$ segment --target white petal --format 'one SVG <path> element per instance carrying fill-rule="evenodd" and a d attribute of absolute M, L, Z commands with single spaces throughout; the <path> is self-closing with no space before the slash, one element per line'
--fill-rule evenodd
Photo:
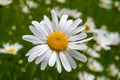
<path fill-rule="evenodd" d="M 1 48 L 0 51 L 0 52 L 5 53 L 6 53 L 6 50 Z"/>
<path fill-rule="evenodd" d="M 53 25 L 52 26 L 55 31 L 58 27 L 58 19 L 55 11 L 53 10 L 51 10 L 51 13 Z"/>
<path fill-rule="evenodd" d="M 41 55 L 36 58 L 35 63 L 35 64 L 39 64 L 45 57 L 47 54 L 45 53 Z"/>
<path fill-rule="evenodd" d="M 85 26 L 82 26 L 78 27 L 70 33 L 69 32 L 69 36 L 75 35 L 75 34 L 79 33 L 85 29 Z"/>
<path fill-rule="evenodd" d="M 41 63 L 41 70 L 44 70 L 45 69 L 47 65 L 49 60 L 52 53 L 48 50 L 47 53 L 46 57 L 44 59 Z"/>
<path fill-rule="evenodd" d="M 72 44 L 67 46 L 71 49 L 80 50 L 86 50 L 87 48 L 88 47 L 84 44 Z"/>
<path fill-rule="evenodd" d="M 50 67 L 54 66 L 55 63 L 57 59 L 57 53 L 54 51 L 51 56 L 49 62 L 49 66 L 52 66 Z"/>
<path fill-rule="evenodd" d="M 83 39 L 87 37 L 87 34 L 83 32 L 77 35 L 74 35 L 70 37 L 69 36 L 69 41 L 75 41 Z"/>
<path fill-rule="evenodd" d="M 78 25 L 83 21 L 80 19 L 75 20 L 71 25 L 70 25 L 68 30 L 66 31 L 69 33 L 71 33 L 74 29 L 78 27 Z"/>
<path fill-rule="evenodd" d="M 64 53 L 62 52 L 60 52 L 59 55 L 61 62 L 65 70 L 69 72 L 71 71 L 71 67 Z"/>
<path fill-rule="evenodd" d="M 57 54 L 57 61 L 56 62 L 57 70 L 60 74 L 62 71 L 61 64 L 59 58 Z"/>
<path fill-rule="evenodd" d="M 63 31 L 63 32 L 67 34 L 67 31 L 70 26 L 73 22 L 73 20 L 68 20 L 66 23 L 65 27 Z"/>
<path fill-rule="evenodd" d="M 6 49 L 8 49 L 10 46 L 10 44 L 8 43 L 4 44 L 3 43 L 3 47 Z"/>
<path fill-rule="evenodd" d="M 27 56 L 31 55 L 32 53 L 38 51 L 40 48 L 41 50 L 42 45 L 37 45 L 39 46 L 36 46 L 29 50 L 26 55 Z"/>
<path fill-rule="evenodd" d="M 40 49 L 34 52 L 28 57 L 28 61 L 31 62 L 32 61 L 37 57 L 43 54 L 47 51 L 48 51 L 49 48 L 45 46 L 42 46 Z"/>
<path fill-rule="evenodd" d="M 27 54 L 25 55 L 28 56 L 37 51 L 41 49 L 42 48 L 48 48 L 48 46 L 46 45 L 40 45 L 36 46 L 29 50 Z"/>
<path fill-rule="evenodd" d="M 74 50 L 70 50 L 69 48 L 68 52 L 69 52 L 71 56 L 80 61 L 85 62 L 87 61 L 87 57 L 80 53 L 80 52 Z"/>
<path fill-rule="evenodd" d="M 23 38 L 21 39 L 28 41 L 28 42 L 32 42 L 34 44 L 42 44 L 46 42 L 42 40 L 41 40 L 37 37 L 33 35 L 25 35 L 21 37 Z"/>
<path fill-rule="evenodd" d="M 89 41 L 93 39 L 93 37 L 89 37 L 91 38 L 84 39 L 80 41 L 72 42 L 68 43 L 71 44 L 78 44 Z"/>
<path fill-rule="evenodd" d="M 33 33 L 35 35 L 42 40 L 46 40 L 47 38 L 45 36 L 41 35 L 41 33 L 44 34 L 42 32 L 40 33 L 35 27 L 31 26 L 29 27 L 30 29 Z"/>
<path fill-rule="evenodd" d="M 72 55 L 68 55 L 70 54 L 66 52 L 65 54 L 72 68 L 75 69 L 77 66 L 74 60 L 71 56 Z"/>
<path fill-rule="evenodd" d="M 32 23 L 39 32 L 40 33 L 42 34 L 40 35 L 47 36 L 48 34 L 48 33 L 43 26 L 43 24 L 42 26 L 39 22 L 35 21 L 32 21 Z"/>
<path fill-rule="evenodd" d="M 52 33 L 53 31 L 51 22 L 47 16 L 44 16 L 44 20 L 50 32 Z"/>
<path fill-rule="evenodd" d="M 46 56 L 46 55 L 50 54 L 51 55 L 52 54 L 52 50 L 48 49 L 48 51 L 41 55 L 36 58 L 35 63 L 35 64 L 39 64 Z"/>
<path fill-rule="evenodd" d="M 65 27 L 67 21 L 68 15 L 63 15 L 60 20 L 60 27 L 59 25 L 60 29 L 59 27 L 60 31 L 63 31 Z"/>

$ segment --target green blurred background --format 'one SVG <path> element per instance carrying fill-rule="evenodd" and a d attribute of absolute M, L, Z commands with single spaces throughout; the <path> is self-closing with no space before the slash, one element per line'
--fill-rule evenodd
<path fill-rule="evenodd" d="M 38 7 L 34 9 L 30 9 L 31 11 L 30 13 L 26 14 L 22 12 L 22 8 L 20 6 L 21 2 L 25 2 L 25 0 L 12 0 L 14 1 L 10 4 L 6 6 L 0 6 L 0 47 L 2 48 L 4 43 L 6 43 L 8 42 L 12 44 L 13 43 L 18 42 L 23 45 L 23 47 L 17 54 L 17 55 L 4 54 L 0 53 L 0 80 L 57 80 L 58 74 L 58 73 L 55 67 L 48 67 L 43 71 L 40 70 L 40 64 L 36 66 L 34 62 L 29 63 L 27 60 L 27 58 L 25 55 L 29 49 L 30 50 L 33 46 L 35 46 L 31 43 L 24 41 L 21 39 L 23 35 L 28 34 L 32 34 L 29 29 L 29 25 L 31 25 L 31 21 L 34 20 L 40 21 L 43 19 L 43 15 L 47 15 L 50 19 L 50 10 L 51 8 L 59 6 L 60 8 L 64 8 L 76 9 L 81 12 L 82 12 L 82 18 L 84 21 L 85 22 L 87 17 L 89 16 L 93 18 L 97 28 L 100 28 L 102 24 L 103 25 L 107 25 L 107 30 L 112 32 L 116 32 L 116 31 L 120 33 L 120 12 L 119 12 L 113 7 L 112 9 L 108 10 L 101 8 L 98 6 L 99 2 L 99 0 L 66 0 L 66 2 L 61 4 L 55 0 L 50 4 L 49 5 L 45 4 L 45 0 L 33 0 L 38 3 Z M 84 67 L 79 67 L 79 65 L 77 69 L 70 71 L 72 72 L 67 72 L 64 70 L 62 71 L 61 76 L 61 80 L 78 80 L 78 78 L 77 76 L 80 71 L 86 71 L 93 74 L 97 76 L 102 75 L 106 76 L 112 80 L 117 80 L 117 77 L 112 77 L 108 75 L 106 71 L 100 72 L 94 72 L 90 71 L 86 65 L 86 63 L 84 63 L 77 61 L 77 65 L 82 64 L 83 66 Z M 114 58 L 116 55 L 120 57 L 120 45 L 116 46 L 112 46 L 111 45 L 112 49 L 108 51 L 102 50 L 100 54 L 101 56 L 102 57 L 98 59 L 105 69 L 107 69 L 108 65 L 112 63 L 115 63 L 118 68 L 120 69 L 120 58 L 117 62 Z M 16 29 L 13 29 L 13 27 L 16 27 Z M 32 16 L 31 14 L 32 12 Z"/>

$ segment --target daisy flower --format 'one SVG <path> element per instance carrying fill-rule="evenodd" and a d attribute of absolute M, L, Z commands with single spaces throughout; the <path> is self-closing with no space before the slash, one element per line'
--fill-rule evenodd
<path fill-rule="evenodd" d="M 81 73 L 81 71 L 78 75 L 79 80 L 94 80 L 95 78 L 95 76 L 86 72 Z"/>
<path fill-rule="evenodd" d="M 99 6 L 102 8 L 107 9 L 112 9 L 112 0 L 100 0 Z"/>
<path fill-rule="evenodd" d="M 65 0 L 55 0 L 60 3 L 65 3 L 67 1 Z"/>
<path fill-rule="evenodd" d="M 51 0 L 45 0 L 45 2 L 47 5 L 51 4 Z"/>
<path fill-rule="evenodd" d="M 111 49 L 110 46 L 112 42 L 109 38 L 109 34 L 108 31 L 101 29 L 97 30 L 96 31 L 94 34 L 96 35 L 94 35 L 94 39 L 97 43 L 99 47 L 103 48 L 105 50 L 110 50 Z"/>
<path fill-rule="evenodd" d="M 84 24 L 85 28 L 85 30 L 84 31 L 89 33 L 90 32 L 94 32 L 95 28 L 95 24 L 92 18 L 90 17 L 88 17 L 86 23 Z"/>
<path fill-rule="evenodd" d="M 16 54 L 23 46 L 21 44 L 17 43 L 15 43 L 11 45 L 8 43 L 4 44 L 3 45 L 4 48 L 0 48 L 0 52 L 5 53 L 12 54 Z"/>
<path fill-rule="evenodd" d="M 87 53 L 87 54 L 95 58 L 99 58 L 100 57 L 99 53 L 98 53 L 93 49 L 89 47 L 85 50 Z"/>
<path fill-rule="evenodd" d="M 120 1 L 115 1 L 114 4 L 115 8 L 120 12 Z"/>
<path fill-rule="evenodd" d="M 22 8 L 22 12 L 27 14 L 30 13 L 29 8 L 31 9 L 34 9 L 38 7 L 38 4 L 35 2 L 34 1 L 26 1 L 26 4 L 24 2 L 21 1 L 20 7 Z M 28 8 L 29 5 L 29 8 Z M 26 4 L 27 4 L 27 5 Z M 28 6 L 27 5 L 28 5 Z"/>
<path fill-rule="evenodd" d="M 83 26 L 79 26 L 79 24 L 83 21 L 80 19 L 78 19 L 74 21 L 72 20 L 67 20 L 68 16 L 69 15 L 63 15 L 60 19 L 60 21 L 59 22 L 55 11 L 53 10 L 51 10 L 52 20 L 51 22 L 47 16 L 44 16 L 44 21 L 43 19 L 40 23 L 36 21 L 32 21 L 32 25 L 30 26 L 30 30 L 32 31 L 34 35 L 25 35 L 21 38 L 24 40 L 31 42 L 36 45 L 36 46 L 31 49 L 26 55 L 27 56 L 29 56 L 28 59 L 29 62 L 32 62 L 34 59 L 36 64 L 42 63 L 41 64 L 41 70 L 44 70 L 46 68 L 47 64 L 52 67 L 53 66 L 54 66 L 56 62 L 56 66 L 59 73 L 61 73 L 62 69 L 61 64 L 62 64 L 65 70 L 69 72 L 73 69 L 71 68 L 75 69 L 77 66 L 73 58 L 74 58 L 80 61 L 84 62 L 88 61 L 87 60 L 86 56 L 85 56 L 77 50 L 83 50 L 87 47 L 83 44 L 81 43 L 88 41 L 92 39 L 92 37 L 90 38 L 85 39 L 87 36 L 87 34 L 82 31 L 85 29 Z"/>
<path fill-rule="evenodd" d="M 102 48 L 97 44 L 94 44 L 93 47 L 95 51 L 101 51 Z"/>
<path fill-rule="evenodd" d="M 110 32 L 109 34 L 109 38 L 112 42 L 111 45 L 118 45 L 120 42 L 120 36 L 118 32 Z"/>
<path fill-rule="evenodd" d="M 108 68 L 107 70 L 109 75 L 114 77 L 120 73 L 119 70 L 115 65 L 116 64 L 111 64 Z"/>
<path fill-rule="evenodd" d="M 3 6 L 8 5 L 13 2 L 12 1 L 12 0 L 0 0 L 0 5 Z"/>
<path fill-rule="evenodd" d="M 98 76 L 96 80 L 110 80 L 104 76 L 100 76 L 99 78 Z"/>
<path fill-rule="evenodd" d="M 93 59 L 89 59 L 88 64 L 89 69 L 95 72 L 99 72 L 103 71 L 103 68 L 101 64 Z"/>
<path fill-rule="evenodd" d="M 57 6 L 56 8 L 54 8 L 56 12 L 58 17 L 60 17 L 64 14 L 70 15 L 68 16 L 71 18 L 75 18 L 73 19 L 80 18 L 82 14 L 82 13 L 77 11 L 76 9 L 72 9 L 66 8 L 59 9 Z"/>

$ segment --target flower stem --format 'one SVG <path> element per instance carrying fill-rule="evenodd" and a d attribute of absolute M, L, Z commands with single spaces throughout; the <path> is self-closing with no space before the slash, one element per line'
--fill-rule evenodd
<path fill-rule="evenodd" d="M 61 80 L 61 75 L 62 74 L 58 73 L 58 80 Z"/>

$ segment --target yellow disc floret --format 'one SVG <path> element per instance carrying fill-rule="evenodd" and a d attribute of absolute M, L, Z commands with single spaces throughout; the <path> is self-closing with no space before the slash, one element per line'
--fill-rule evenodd
<path fill-rule="evenodd" d="M 14 53 L 15 51 L 15 49 L 13 48 L 9 48 L 7 51 L 7 53 Z"/>
<path fill-rule="evenodd" d="M 97 70 L 97 67 L 96 66 L 92 66 L 92 70 L 95 71 Z"/>
<path fill-rule="evenodd" d="M 85 30 L 83 31 L 88 32 L 90 30 L 90 26 L 89 25 L 85 25 Z"/>
<path fill-rule="evenodd" d="M 68 39 L 66 35 L 60 32 L 55 32 L 51 33 L 48 37 L 47 42 L 49 46 L 52 50 L 59 51 L 57 52 L 65 50 L 68 44 Z"/>

